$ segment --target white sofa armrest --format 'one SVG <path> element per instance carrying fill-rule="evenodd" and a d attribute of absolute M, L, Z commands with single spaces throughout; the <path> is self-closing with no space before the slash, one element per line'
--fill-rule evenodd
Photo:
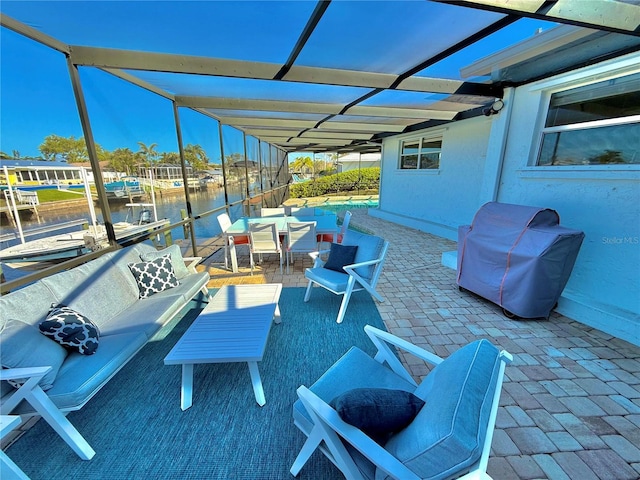
<path fill-rule="evenodd" d="M 49 366 L 43 366 L 41 367 L 28 367 L 18 368 L 0 369 L 0 380 L 12 380 L 26 378 L 35 378 L 37 381 L 33 383 L 36 383 L 53 367 Z"/>
<path fill-rule="evenodd" d="M 0 380 L 17 379 L 27 378 L 23 385 L 5 398 L 0 406 L 0 413 L 7 416 L 23 400 L 33 406 L 36 411 L 61 437 L 82 460 L 90 460 L 96 454 L 93 449 L 63 414 L 59 410 L 38 384 L 39 380 L 52 368 L 51 366 L 39 367 L 15 368 L 0 370 Z"/>
<path fill-rule="evenodd" d="M 196 266 L 202 261 L 202 257 L 183 257 L 183 259 L 188 270 L 192 273 L 197 273 Z"/>

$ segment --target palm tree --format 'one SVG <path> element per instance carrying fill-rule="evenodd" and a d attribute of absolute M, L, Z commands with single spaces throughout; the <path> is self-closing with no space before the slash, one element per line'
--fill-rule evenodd
<path fill-rule="evenodd" d="M 190 164 L 194 170 L 194 171 L 203 170 L 208 166 L 209 160 L 204 149 L 199 145 L 188 144 L 184 149 L 186 162 Z"/>
<path fill-rule="evenodd" d="M 314 163 L 310 157 L 298 157 L 293 163 L 292 161 L 291 167 L 294 172 L 306 173 L 310 171 L 313 172 L 314 167 Z"/>
<path fill-rule="evenodd" d="M 115 171 L 120 172 L 125 172 L 128 176 L 134 172 L 137 162 L 136 155 L 128 148 L 119 148 L 110 153 L 110 165 Z"/>
<path fill-rule="evenodd" d="M 152 166 L 158 156 L 158 152 L 156 150 L 157 144 L 153 143 L 148 146 L 142 142 L 137 142 L 140 147 L 140 154 L 144 160 L 147 166 Z"/>

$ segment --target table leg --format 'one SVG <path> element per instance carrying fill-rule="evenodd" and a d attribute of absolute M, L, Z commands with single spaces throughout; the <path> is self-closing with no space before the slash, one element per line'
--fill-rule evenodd
<path fill-rule="evenodd" d="M 281 315 L 280 313 L 279 304 L 276 304 L 276 306 L 274 316 L 274 320 L 276 324 L 282 323 L 281 322 Z"/>
<path fill-rule="evenodd" d="M 181 397 L 181 408 L 183 411 L 187 409 L 192 406 L 193 378 L 193 372 L 194 364 L 182 364 L 182 374 Z"/>
<path fill-rule="evenodd" d="M 263 407 L 266 401 L 262 384 L 257 364 L 257 362 L 247 362 L 248 364 L 250 374 L 255 397 L 258 404 Z"/>

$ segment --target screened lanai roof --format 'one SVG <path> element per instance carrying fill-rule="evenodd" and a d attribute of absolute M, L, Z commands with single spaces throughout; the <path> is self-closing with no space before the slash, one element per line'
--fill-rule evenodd
<path fill-rule="evenodd" d="M 2 25 L 65 53 L 76 66 L 100 68 L 174 101 L 178 107 L 189 107 L 288 151 L 378 151 L 382 137 L 481 114 L 483 108 L 502 96 L 506 88 L 639 49 L 640 43 L 640 5 L 632 0 L 537 0 L 297 1 L 137 1 L 53 1 L 39 2 L 2 0 Z"/>

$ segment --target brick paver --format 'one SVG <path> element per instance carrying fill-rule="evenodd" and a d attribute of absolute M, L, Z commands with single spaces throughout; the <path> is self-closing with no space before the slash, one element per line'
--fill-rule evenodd
<path fill-rule="evenodd" d="M 443 356 L 478 338 L 485 338 L 514 355 L 514 362 L 507 367 L 488 472 L 494 479 L 576 479 L 585 480 L 638 479 L 640 474 L 640 347 L 631 344 L 553 312 L 548 320 L 512 320 L 505 317 L 498 306 L 457 288 L 455 271 L 441 265 L 441 253 L 457 249 L 455 242 L 368 216 L 366 210 L 354 209 L 351 227 L 383 236 L 391 243 L 378 289 L 387 301 L 378 304 L 378 310 L 390 332 Z M 310 265 L 310 260 L 297 257 L 294 272 L 280 275 L 276 257 L 267 255 L 256 273 L 269 282 L 282 282 L 284 286 L 306 287 L 302 269 Z M 212 274 L 212 284 L 221 282 L 217 273 L 224 260 L 220 249 L 205 261 Z M 226 275 L 228 282 L 237 282 L 248 276 L 249 261 L 245 251 L 240 251 L 239 261 L 242 268 L 240 275 Z M 429 372 L 422 364 L 411 361 L 407 366 L 417 379 Z"/>

